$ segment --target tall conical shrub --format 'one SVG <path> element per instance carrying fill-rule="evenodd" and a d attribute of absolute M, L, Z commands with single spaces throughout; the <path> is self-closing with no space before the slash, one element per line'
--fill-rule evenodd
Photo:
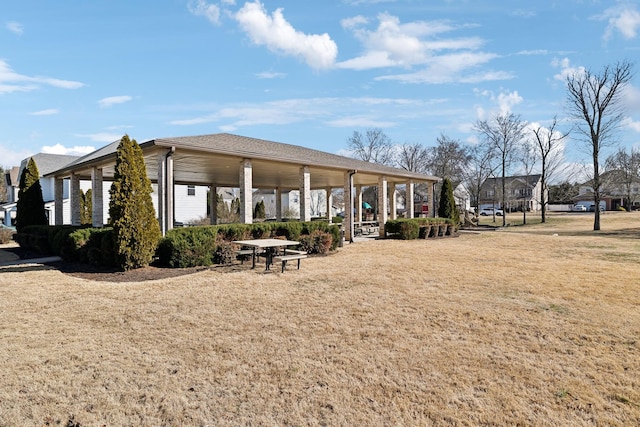
<path fill-rule="evenodd" d="M 26 227 L 32 225 L 47 225 L 47 219 L 44 204 L 41 185 L 39 179 L 39 170 L 33 158 L 30 158 L 26 166 L 23 170 L 20 178 L 16 217 L 16 228 L 19 233 Z"/>
<path fill-rule="evenodd" d="M 86 224 L 92 224 L 92 190 L 88 189 L 86 193 L 80 190 L 80 206 L 81 204 L 80 214 L 81 224 L 85 225 Z"/>
<path fill-rule="evenodd" d="M 455 203 L 452 184 L 450 178 L 445 178 L 443 181 L 440 197 L 438 212 L 438 216 L 444 218 L 449 218 L 453 220 L 457 225 L 460 221 L 459 213 Z"/>
<path fill-rule="evenodd" d="M 159 224 L 155 214 L 151 197 L 152 189 L 150 180 L 148 179 L 142 151 L 137 143 L 125 134 L 119 143 L 116 155 L 116 163 L 113 183 L 110 190 L 109 223 L 113 228 L 114 242 L 114 253 L 116 265 L 125 270 L 147 266 L 151 261 L 161 236 Z"/>

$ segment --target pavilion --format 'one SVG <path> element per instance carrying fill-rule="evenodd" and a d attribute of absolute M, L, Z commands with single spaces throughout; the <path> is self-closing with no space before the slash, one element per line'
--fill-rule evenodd
<path fill-rule="evenodd" d="M 333 188 L 344 188 L 345 196 L 345 212 L 356 212 L 357 217 L 361 219 L 362 187 L 378 186 L 378 219 L 381 224 L 396 217 L 396 194 L 398 186 L 406 185 L 406 200 L 414 200 L 414 184 L 427 183 L 429 203 L 433 203 L 433 186 L 440 178 L 354 159 L 298 146 L 225 133 L 208 135 L 153 139 L 139 144 L 143 152 L 148 178 L 157 185 L 157 213 L 163 235 L 174 226 L 174 184 L 209 186 L 214 207 L 218 187 L 240 188 L 240 218 L 243 223 L 253 223 L 252 189 L 275 189 L 277 220 L 281 219 L 281 195 L 283 191 L 300 190 L 300 220 L 311 221 L 310 190 L 326 190 L 327 214 L 329 219 Z M 71 224 L 80 224 L 80 180 L 91 180 L 93 198 L 92 202 L 93 226 L 103 227 L 103 181 L 113 181 L 118 140 L 46 175 L 54 178 L 55 207 L 55 224 L 62 224 L 63 180 L 70 179 Z M 352 219 L 345 221 L 345 237 L 352 241 L 354 227 Z M 218 223 L 212 208 L 211 223 Z M 413 208 L 408 208 L 408 216 L 413 216 Z M 433 215 L 434 207 L 430 205 L 429 214 Z"/>

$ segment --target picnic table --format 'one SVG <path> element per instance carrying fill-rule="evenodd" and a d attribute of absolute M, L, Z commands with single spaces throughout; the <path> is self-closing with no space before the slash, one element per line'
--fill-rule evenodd
<path fill-rule="evenodd" d="M 295 246 L 300 244 L 300 242 L 288 240 L 268 238 L 266 239 L 257 239 L 233 241 L 233 242 L 242 246 L 250 247 L 252 251 L 252 268 L 255 268 L 258 249 L 264 249 L 266 256 L 266 265 L 265 270 L 269 270 L 273 259 L 273 255 L 281 248 L 285 248 L 288 246 Z M 292 254 L 291 256 L 296 254 Z"/>

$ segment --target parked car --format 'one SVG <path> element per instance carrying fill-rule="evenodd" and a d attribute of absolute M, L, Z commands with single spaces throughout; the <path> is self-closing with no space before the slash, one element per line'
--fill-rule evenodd
<path fill-rule="evenodd" d="M 585 212 L 587 211 L 587 207 L 585 205 L 581 204 L 576 204 L 574 205 L 573 205 L 571 210 L 574 212 Z"/>
<path fill-rule="evenodd" d="M 595 204 L 591 204 L 588 209 L 589 212 L 595 212 Z M 600 205 L 600 210 L 601 212 L 605 211 L 605 207 L 602 205 Z"/>
<path fill-rule="evenodd" d="M 494 212 L 494 208 L 485 208 L 480 211 L 480 215 L 483 216 L 493 216 Z M 502 216 L 504 215 L 504 211 L 501 209 L 495 209 L 495 215 L 498 216 Z"/>

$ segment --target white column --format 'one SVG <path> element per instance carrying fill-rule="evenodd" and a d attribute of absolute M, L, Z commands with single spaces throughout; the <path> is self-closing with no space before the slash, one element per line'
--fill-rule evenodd
<path fill-rule="evenodd" d="M 95 167 L 91 171 L 92 204 L 92 226 L 98 228 L 103 227 L 104 223 L 103 214 L 104 216 L 103 189 L 103 169 Z"/>
<path fill-rule="evenodd" d="M 70 180 L 70 204 L 71 220 L 71 224 L 77 226 L 81 225 L 81 217 L 80 194 L 80 178 L 77 174 L 72 174 Z"/>
<path fill-rule="evenodd" d="M 428 217 L 435 217 L 436 205 L 435 207 L 434 193 L 433 188 L 434 190 L 434 183 L 427 183 L 427 193 L 429 210 Z"/>
<path fill-rule="evenodd" d="M 326 199 L 326 215 L 329 222 L 331 222 L 332 216 L 332 209 L 333 199 L 332 188 L 328 186 L 325 190 L 326 194 L 325 201 Z"/>
<path fill-rule="evenodd" d="M 378 211 L 377 218 L 381 231 L 388 219 L 388 192 L 387 180 L 386 176 L 380 176 L 378 184 Z"/>
<path fill-rule="evenodd" d="M 166 227 L 168 231 L 174 228 L 174 162 L 173 155 L 174 151 L 173 146 L 166 158 L 166 191 L 165 189 L 166 197 Z"/>
<path fill-rule="evenodd" d="M 281 220 L 282 222 L 282 191 L 280 187 L 276 187 L 275 191 L 276 215 L 276 221 L 280 222 Z"/>
<path fill-rule="evenodd" d="M 212 183 L 210 186 L 209 194 L 210 214 L 210 225 L 216 225 L 218 221 L 217 209 L 218 203 L 218 198 L 217 196 L 218 190 L 216 185 Z"/>
<path fill-rule="evenodd" d="M 344 195 L 345 217 L 344 225 L 345 235 L 345 239 L 348 243 L 353 241 L 353 196 L 351 183 L 352 177 L 351 173 L 347 171 L 344 174 Z"/>
<path fill-rule="evenodd" d="M 406 218 L 414 218 L 414 181 L 407 181 L 406 186 L 405 206 L 406 212 Z"/>
<path fill-rule="evenodd" d="M 356 222 L 360 222 L 363 220 L 362 213 L 362 187 L 363 186 L 359 185 L 355 187 L 356 190 L 354 204 L 355 202 L 355 214 Z M 353 216 L 353 211 L 349 213 Z"/>
<path fill-rule="evenodd" d="M 300 221 L 311 221 L 311 206 L 310 183 L 310 174 L 308 166 L 302 166 L 299 171 L 299 180 L 300 202 Z"/>
<path fill-rule="evenodd" d="M 239 172 L 240 203 L 240 219 L 241 223 L 249 224 L 253 223 L 252 186 L 252 167 L 250 159 L 243 159 L 240 165 Z"/>
<path fill-rule="evenodd" d="M 390 201 L 390 217 L 393 221 L 397 219 L 397 196 L 398 192 L 397 189 L 397 185 L 395 182 L 390 185 L 390 193 L 389 197 Z"/>
<path fill-rule="evenodd" d="M 164 236 L 167 230 L 166 217 L 166 153 L 160 150 L 158 153 L 157 182 L 157 211 L 158 219 L 162 235 Z"/>
<path fill-rule="evenodd" d="M 64 221 L 63 203 L 64 193 L 64 178 L 55 178 L 54 183 L 54 196 L 55 218 L 55 225 L 62 225 Z"/>

